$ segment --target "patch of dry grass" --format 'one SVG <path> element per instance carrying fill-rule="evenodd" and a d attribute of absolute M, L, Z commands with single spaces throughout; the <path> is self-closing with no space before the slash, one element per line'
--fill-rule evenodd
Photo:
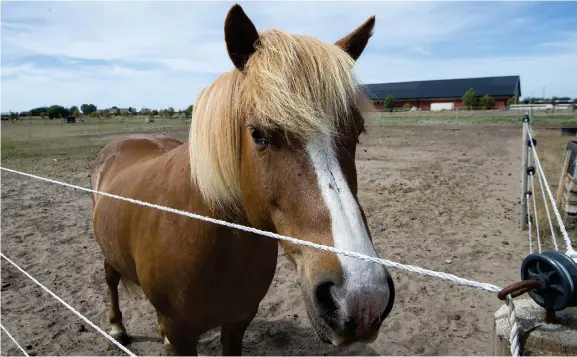
<path fill-rule="evenodd" d="M 68 182 L 88 187 L 89 183 L 88 177 L 80 175 L 90 168 L 92 162 L 100 149 L 114 138 L 118 136 L 140 133 L 163 133 L 183 141 L 187 140 L 189 124 L 177 119 L 157 120 L 153 123 L 146 123 L 138 118 L 131 118 L 122 123 L 119 119 L 101 122 L 97 119 L 93 119 L 85 124 L 67 124 L 55 121 L 32 120 L 32 125 L 25 120 L 17 124 L 13 124 L 7 121 L 2 121 L 1 132 L 1 166 L 43 176 L 47 176 L 57 179 L 68 179 Z M 70 172 L 78 173 L 78 177 L 71 177 Z"/>
<path fill-rule="evenodd" d="M 190 121 L 183 120 L 178 118 L 156 118 L 154 122 L 148 124 L 145 120 L 145 117 L 138 116 L 127 118 L 117 117 L 100 119 L 96 118 L 77 118 L 77 124 L 66 123 L 64 119 L 59 119 L 51 120 L 34 117 L 30 120 L 27 118 L 22 118 L 14 123 L 6 120 L 1 122 L 1 131 L 2 141 L 33 141 L 37 139 L 57 139 L 67 137 L 80 137 L 94 135 L 107 135 L 142 132 L 161 132 L 159 131 L 188 127 Z"/>

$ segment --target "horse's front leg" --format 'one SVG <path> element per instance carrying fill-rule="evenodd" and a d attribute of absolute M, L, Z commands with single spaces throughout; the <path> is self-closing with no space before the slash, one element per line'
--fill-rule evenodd
<path fill-rule="evenodd" d="M 222 356 L 238 356 L 242 355 L 242 343 L 245 331 L 254 318 L 257 312 L 258 308 L 245 320 L 238 321 L 231 323 L 226 323 L 221 326 L 221 336 Z"/>
<path fill-rule="evenodd" d="M 198 356 L 197 349 L 198 339 L 200 335 L 195 327 L 185 322 L 173 320 L 164 316 L 157 311 L 158 326 L 161 334 L 164 338 L 164 344 L 168 347 L 172 346 L 172 349 L 175 350 L 178 355 L 185 356 Z"/>
<path fill-rule="evenodd" d="M 109 314 L 109 320 L 111 327 L 110 335 L 122 344 L 128 344 L 129 339 L 122 321 L 122 314 L 119 307 L 118 287 L 121 277 L 120 273 L 115 270 L 104 260 L 105 279 L 109 290 L 110 303 Z"/>

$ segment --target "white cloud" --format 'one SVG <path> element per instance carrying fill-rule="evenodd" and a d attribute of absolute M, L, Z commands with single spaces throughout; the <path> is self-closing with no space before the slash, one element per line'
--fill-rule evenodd
<path fill-rule="evenodd" d="M 73 105 L 91 102 L 100 107 L 119 106 L 184 108 L 194 101 L 196 94 L 219 74 L 232 68 L 224 43 L 223 26 L 225 16 L 233 2 L 84 2 L 68 2 L 2 3 L 3 34 L 2 39 L 2 110 L 25 110 L 35 106 L 56 104 Z M 570 66 L 577 62 L 577 37 L 554 37 L 542 46 L 543 51 L 526 55 L 486 55 L 470 52 L 472 42 L 479 49 L 494 51 L 495 43 L 508 38 L 513 44 L 522 29 L 531 28 L 535 21 L 518 12 L 534 5 L 526 2 L 471 3 L 467 2 L 245 2 L 243 7 L 259 29 L 275 27 L 295 33 L 309 34 L 331 43 L 345 35 L 374 14 L 377 19 L 375 33 L 357 66 L 357 72 L 362 82 L 397 81 L 499 75 L 521 75 L 523 95 L 540 95 L 543 86 L 559 95 L 577 96 L 576 77 Z M 39 61 L 47 56 L 59 58 L 68 65 L 58 67 L 43 65 Z M 18 57 L 36 55 L 34 62 L 22 62 Z M 107 64 L 86 64 L 84 60 L 105 60 Z M 451 57 L 439 49 L 454 46 Z"/>

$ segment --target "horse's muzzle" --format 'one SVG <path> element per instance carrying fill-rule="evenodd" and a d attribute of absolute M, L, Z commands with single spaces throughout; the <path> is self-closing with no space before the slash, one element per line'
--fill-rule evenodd
<path fill-rule="evenodd" d="M 353 290 L 347 291 L 331 282 L 326 281 L 318 285 L 315 291 L 316 308 L 320 316 L 332 331 L 333 338 L 331 342 L 336 345 L 345 345 L 355 342 L 363 342 L 370 343 L 376 339 L 380 327 L 393 308 L 395 295 L 395 290 L 392 278 L 388 274 L 384 286 L 359 287 Z"/>

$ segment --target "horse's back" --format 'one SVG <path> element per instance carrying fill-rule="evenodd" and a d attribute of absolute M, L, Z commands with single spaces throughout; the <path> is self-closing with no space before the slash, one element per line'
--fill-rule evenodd
<path fill-rule="evenodd" d="M 99 152 L 92 164 L 91 173 L 91 187 L 95 190 L 102 190 L 102 183 L 108 178 L 116 177 L 122 171 L 126 170 L 147 160 L 160 156 L 177 147 L 183 144 L 181 141 L 164 135 L 154 135 L 137 134 L 118 138 L 105 145 Z M 93 202 L 96 203 L 96 197 L 93 193 Z"/>

